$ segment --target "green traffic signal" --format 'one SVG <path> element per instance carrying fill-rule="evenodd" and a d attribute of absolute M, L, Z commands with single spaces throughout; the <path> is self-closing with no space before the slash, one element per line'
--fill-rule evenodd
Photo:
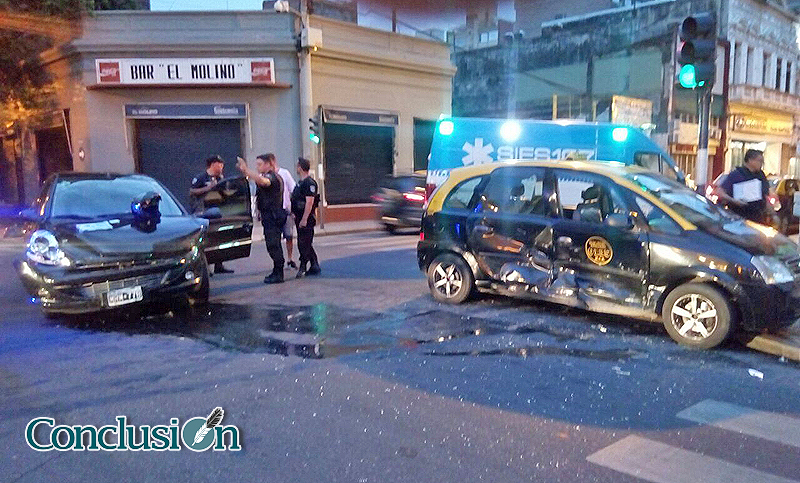
<path fill-rule="evenodd" d="M 320 138 L 316 133 L 312 132 L 309 135 L 310 140 L 314 143 L 317 144 L 321 143 L 320 142 Z"/>
<path fill-rule="evenodd" d="M 682 66 L 678 76 L 681 86 L 685 88 L 694 88 L 698 86 L 696 79 L 696 73 L 694 64 L 686 64 Z"/>

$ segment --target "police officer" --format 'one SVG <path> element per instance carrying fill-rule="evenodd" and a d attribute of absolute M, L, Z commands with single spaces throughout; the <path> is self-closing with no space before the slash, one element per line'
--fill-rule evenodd
<path fill-rule="evenodd" d="M 301 278 L 306 275 L 317 275 L 321 272 L 316 254 L 313 248 L 314 227 L 316 223 L 314 214 L 319 202 L 318 186 L 315 180 L 309 176 L 310 168 L 310 163 L 306 158 L 298 158 L 297 169 L 299 180 L 292 193 L 291 201 L 292 211 L 295 217 L 299 257 L 299 270 L 296 278 Z M 306 270 L 306 263 L 310 263 L 310 267 Z"/>
<path fill-rule="evenodd" d="M 269 284 L 284 282 L 284 275 L 283 271 L 285 261 L 281 244 L 281 234 L 288 214 L 283 208 L 283 182 L 277 172 L 277 162 L 274 154 L 268 153 L 256 157 L 256 171 L 249 169 L 245 160 L 237 157 L 237 168 L 246 176 L 256 183 L 256 202 L 257 208 L 260 212 L 266 246 L 268 252 L 273 261 L 273 269 L 271 274 L 265 277 L 264 283 Z"/>
<path fill-rule="evenodd" d="M 206 159 L 207 168 L 204 172 L 193 178 L 189 192 L 191 203 L 190 210 L 195 214 L 203 211 L 204 207 L 203 200 L 206 194 L 214 188 L 223 178 L 224 161 L 220 156 L 216 155 Z M 213 273 L 232 273 L 235 271 L 227 268 L 220 262 L 215 264 Z"/>

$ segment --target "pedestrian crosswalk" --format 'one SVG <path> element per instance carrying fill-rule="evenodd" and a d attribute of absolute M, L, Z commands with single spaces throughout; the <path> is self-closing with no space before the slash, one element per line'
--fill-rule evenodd
<path fill-rule="evenodd" d="M 645 481 L 656 483 L 752 483 L 756 482 L 771 483 L 800 483 L 799 481 L 735 463 L 636 435 L 630 435 L 588 456 L 587 461 Z M 709 399 L 684 409 L 676 414 L 678 418 L 786 445 L 787 450 L 794 453 L 800 445 L 800 419 L 779 414 Z"/>
<path fill-rule="evenodd" d="M 325 237 L 315 242 L 315 247 L 326 248 L 333 248 L 351 251 L 367 251 L 371 252 L 393 250 L 416 248 L 418 240 L 418 236 L 373 236 L 349 237 L 330 237 L 330 240 Z"/>

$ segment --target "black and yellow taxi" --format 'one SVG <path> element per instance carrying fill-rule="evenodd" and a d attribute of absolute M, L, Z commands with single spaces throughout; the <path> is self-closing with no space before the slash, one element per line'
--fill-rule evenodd
<path fill-rule="evenodd" d="M 610 162 L 565 161 L 509 161 L 455 169 L 429 199 L 424 212 L 418 252 L 419 266 L 427 275 L 432 296 L 442 302 L 461 303 L 476 291 L 554 302 L 591 311 L 621 315 L 663 323 L 670 336 L 683 345 L 707 349 L 721 344 L 734 330 L 761 331 L 791 325 L 800 315 L 800 256 L 797 245 L 773 229 L 748 222 L 679 183 L 642 168 Z"/>

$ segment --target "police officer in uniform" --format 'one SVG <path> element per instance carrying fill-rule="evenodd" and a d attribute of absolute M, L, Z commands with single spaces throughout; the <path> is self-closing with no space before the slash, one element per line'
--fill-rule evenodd
<path fill-rule="evenodd" d="M 207 168 L 204 172 L 193 178 L 189 192 L 191 203 L 190 209 L 193 214 L 201 213 L 204 209 L 203 200 L 206 194 L 214 188 L 223 178 L 224 161 L 220 156 L 216 155 L 206 159 Z M 227 268 L 220 262 L 215 264 L 213 273 L 232 273 L 235 271 Z"/>
<path fill-rule="evenodd" d="M 299 180 L 292 193 L 291 200 L 292 211 L 295 217 L 299 257 L 299 270 L 296 278 L 301 278 L 306 275 L 317 275 L 321 272 L 316 254 L 313 248 L 314 227 L 316 223 L 314 214 L 319 202 L 318 186 L 315 180 L 309 176 L 310 163 L 306 158 L 298 158 L 297 169 Z M 307 263 L 311 266 L 306 270 Z"/>
<path fill-rule="evenodd" d="M 283 270 L 285 261 L 281 244 L 281 234 L 288 214 L 283 207 L 283 183 L 281 178 L 277 173 L 277 163 L 274 153 L 262 154 L 256 158 L 256 171 L 251 170 L 244 159 L 238 158 L 237 167 L 243 174 L 255 182 L 256 186 L 256 204 L 261 216 L 267 250 L 273 261 L 274 266 L 271 274 L 265 277 L 264 283 L 270 284 L 284 282 Z"/>

